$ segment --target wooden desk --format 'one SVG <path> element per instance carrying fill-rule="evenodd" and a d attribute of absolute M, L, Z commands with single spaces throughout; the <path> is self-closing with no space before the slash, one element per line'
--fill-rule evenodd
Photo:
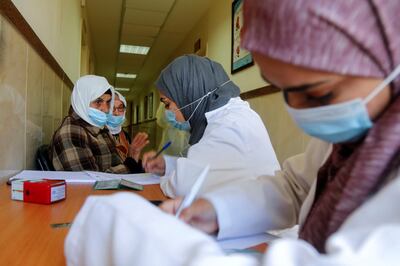
<path fill-rule="evenodd" d="M 69 228 L 53 228 L 49 225 L 56 223 L 61 223 L 72 222 L 85 200 L 90 195 L 105 195 L 119 192 L 110 190 L 93 190 L 92 185 L 82 184 L 67 184 L 67 200 L 49 205 L 42 205 L 11 200 L 11 187 L 3 183 L 0 188 L 0 265 L 65 265 L 64 248 L 64 240 L 68 232 Z M 165 200 L 166 198 L 162 193 L 158 185 L 145 186 L 143 191 L 138 192 L 129 190 L 133 193 L 136 193 L 150 200 Z M 265 252 L 267 246 L 265 243 L 251 248 L 261 252 Z"/>
<path fill-rule="evenodd" d="M 93 190 L 92 185 L 84 184 L 67 184 L 67 197 L 64 201 L 48 205 L 42 205 L 11 200 L 11 187 L 3 183 L 0 187 L 0 265 L 65 265 L 64 248 L 64 240 L 68 232 L 68 228 L 52 228 L 49 224 L 71 222 L 74 218 L 83 204 L 86 198 L 90 195 L 108 195 L 119 191 Z M 158 185 L 144 186 L 144 190 L 139 192 L 131 192 L 139 194 L 150 200 L 162 200 L 166 199 L 162 193 Z"/>

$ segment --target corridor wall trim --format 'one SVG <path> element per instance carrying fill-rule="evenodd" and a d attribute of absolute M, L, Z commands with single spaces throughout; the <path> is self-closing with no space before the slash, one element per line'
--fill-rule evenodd
<path fill-rule="evenodd" d="M 14 25 L 19 32 L 23 35 L 26 40 L 33 48 L 39 55 L 51 68 L 62 80 L 72 91 L 73 86 L 73 82 L 69 78 L 62 68 L 43 43 L 33 30 L 16 7 L 11 0 L 0 0 L 0 13 Z"/>
<path fill-rule="evenodd" d="M 276 93 L 280 91 L 280 89 L 270 85 L 269 85 L 259 88 L 246 92 L 240 94 L 240 97 L 244 100 L 246 100 L 262 96 L 267 95 L 274 93 Z"/>

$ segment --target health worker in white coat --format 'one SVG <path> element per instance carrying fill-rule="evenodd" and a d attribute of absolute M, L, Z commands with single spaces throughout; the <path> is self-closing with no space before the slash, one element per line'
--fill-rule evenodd
<path fill-rule="evenodd" d="M 312 139 L 305 153 L 287 159 L 279 174 L 235 183 L 205 194 L 190 207 L 183 211 L 180 217 L 190 225 L 184 224 L 171 215 L 163 214 L 143 199 L 129 195 L 117 195 L 112 198 L 91 198 L 83 208 L 72 227 L 66 243 L 66 255 L 68 263 L 95 262 L 101 252 L 103 261 L 150 265 L 309 265 L 399 265 L 400 257 L 400 70 L 400 2 L 396 0 L 374 1 L 347 0 L 343 1 L 309 0 L 245 0 L 243 39 L 244 47 L 251 51 L 265 78 L 283 90 L 288 111 L 301 129 L 320 140 Z M 272 243 L 261 261 L 244 253 L 227 255 L 210 237 L 189 226 L 223 237 L 247 235 L 290 226 L 300 223 L 299 239 L 280 239 Z M 112 213 L 102 225 L 101 244 L 95 238 L 99 234 L 97 222 L 103 213 Z M 141 215 L 132 214 L 131 209 L 141 209 Z M 125 243 L 126 249 L 115 243 Z M 96 227 L 92 234 L 87 232 Z M 130 206 L 124 205 L 129 200 Z"/>
<path fill-rule="evenodd" d="M 207 58 L 194 55 L 184 55 L 176 59 L 163 70 L 155 84 L 160 93 L 160 101 L 165 105 L 167 121 L 173 126 L 181 130 L 190 132 L 189 142 L 190 146 L 187 152 L 187 158 L 181 158 L 170 156 L 159 156 L 154 160 L 155 151 L 143 155 L 143 165 L 146 171 L 164 176 L 161 181 L 161 187 L 164 193 L 170 197 L 186 195 L 197 177 L 193 170 L 193 164 L 210 165 L 210 171 L 202 187 L 203 192 L 243 179 L 254 179 L 261 175 L 273 175 L 280 167 L 267 131 L 260 117 L 250 108 L 248 103 L 239 98 L 240 89 L 231 81 L 221 65 Z"/>

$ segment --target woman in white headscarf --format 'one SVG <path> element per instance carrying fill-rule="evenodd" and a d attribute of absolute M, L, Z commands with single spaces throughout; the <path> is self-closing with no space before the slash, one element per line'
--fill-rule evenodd
<path fill-rule="evenodd" d="M 110 104 L 113 94 L 113 88 L 104 77 L 90 75 L 79 78 L 74 87 L 71 97 L 71 107 L 69 115 L 65 117 L 61 125 L 54 134 L 51 145 L 50 156 L 55 170 L 74 171 L 90 170 L 95 171 L 119 173 L 134 173 L 143 171 L 140 165 L 133 158 L 128 157 L 123 161 L 116 151 L 115 143 L 109 131 L 105 126 L 109 117 Z"/>
<path fill-rule="evenodd" d="M 125 121 L 125 116 L 127 105 L 126 99 L 122 94 L 117 91 L 114 91 L 114 103 L 112 115 L 108 118 L 107 122 L 107 126 L 113 136 L 116 143 L 116 148 L 118 153 L 120 157 L 124 160 L 128 157 L 132 157 L 139 163 L 140 154 L 142 150 L 149 142 L 147 133 L 143 132 L 140 132 L 135 135 L 132 142 L 130 137 L 128 133 L 122 129 L 122 125 Z"/>

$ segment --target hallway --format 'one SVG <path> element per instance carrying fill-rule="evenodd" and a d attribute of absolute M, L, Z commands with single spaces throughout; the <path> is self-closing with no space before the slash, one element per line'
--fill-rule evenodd
<path fill-rule="evenodd" d="M 265 83 L 260 76 L 257 66 L 251 65 L 232 74 L 232 36 L 234 28 L 232 21 L 232 0 L 112 0 L 46 0 L 40 1 L 0 0 L 0 121 L 1 125 L 0 136 L 0 176 L 5 177 L 24 169 L 35 169 L 35 154 L 38 147 L 49 143 L 54 132 L 68 113 L 72 86 L 81 75 L 92 74 L 105 76 L 112 85 L 128 99 L 127 120 L 124 126 L 132 134 L 143 130 L 149 134 L 151 143 L 147 149 L 158 148 L 162 129 L 156 123 L 156 114 L 159 103 L 159 95 L 154 86 L 154 82 L 163 68 L 180 55 L 194 53 L 205 56 L 220 63 L 233 81 L 241 88 L 241 97 L 249 102 L 263 119 L 280 162 L 285 158 L 303 151 L 309 139 L 295 127 L 284 108 L 281 94 L 274 88 Z"/>

